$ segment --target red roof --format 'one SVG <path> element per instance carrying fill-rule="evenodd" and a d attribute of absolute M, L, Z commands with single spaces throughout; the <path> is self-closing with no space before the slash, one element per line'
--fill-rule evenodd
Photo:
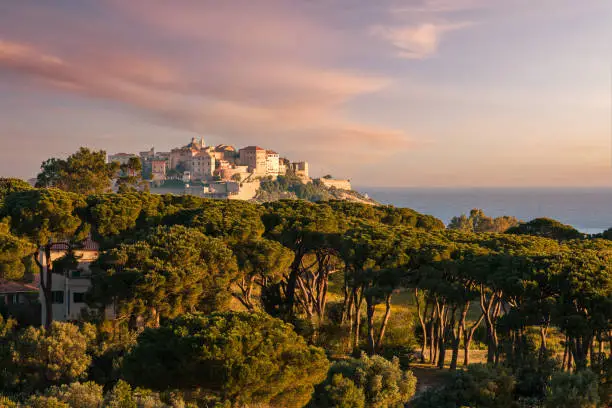
<path fill-rule="evenodd" d="M 11 282 L 13 281 L 0 280 L 0 294 L 23 293 L 33 292 L 37 292 L 38 288 L 35 282 L 29 283 Z"/>

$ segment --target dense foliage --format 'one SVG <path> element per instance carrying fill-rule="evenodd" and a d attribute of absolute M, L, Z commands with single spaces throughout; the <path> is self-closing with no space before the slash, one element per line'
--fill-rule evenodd
<path fill-rule="evenodd" d="M 55 188 L 33 189 L 14 181 L 0 182 L 0 272 L 3 279 L 23 279 L 24 271 L 33 268 L 42 280 L 42 301 L 50 312 L 52 280 L 79 260 L 67 257 L 52 262 L 53 243 L 61 241 L 70 256 L 88 236 L 100 244 L 100 256 L 93 264 L 87 316 L 91 324 L 52 323 L 52 313 L 47 313 L 47 328 L 29 327 L 9 319 L 0 319 L 0 389 L 21 406 L 73 406 L 82 402 L 95 406 L 212 406 L 237 407 L 267 404 L 272 407 L 334 406 L 341 407 L 395 407 L 405 403 L 415 394 L 415 379 L 405 366 L 414 360 L 452 371 L 449 381 L 418 396 L 415 407 L 577 406 L 592 407 L 609 405 L 612 359 L 610 353 L 612 306 L 612 242 L 583 235 L 553 220 L 536 220 L 501 231 L 514 222 L 511 218 L 490 219 L 479 211 L 456 221 L 457 228 L 446 229 L 440 220 L 408 209 L 334 201 L 312 203 L 299 200 L 282 200 L 261 205 L 245 202 L 208 200 L 190 196 L 155 195 L 132 191 L 115 195 L 90 184 L 80 194 Z M 476 347 L 482 349 L 487 365 L 470 365 Z"/>
<path fill-rule="evenodd" d="M 403 371 L 400 367 L 397 358 L 392 362 L 378 356 L 369 357 L 363 354 L 359 359 L 354 358 L 333 364 L 329 371 L 328 381 L 319 386 L 320 390 L 315 396 L 311 405 L 318 407 L 362 407 L 385 408 L 402 408 L 415 394 L 417 380 L 410 371 Z"/>
<path fill-rule="evenodd" d="M 286 323 L 263 314 L 239 313 L 226 313 L 207 316 L 188 315 L 172 321 L 158 329 L 147 329 L 140 337 L 137 345 L 124 360 L 125 377 L 132 383 L 158 390 L 177 389 L 188 395 L 197 395 L 196 399 L 202 401 L 232 402 L 233 407 L 264 403 L 276 406 L 304 406 L 310 399 L 314 386 L 322 381 L 327 372 L 328 362 L 322 349 L 307 345 Z"/>
<path fill-rule="evenodd" d="M 36 187 L 54 187 L 63 190 L 83 194 L 88 194 L 101 193 L 109 190 L 111 186 L 112 180 L 116 175 L 119 169 L 119 165 L 115 162 L 106 164 L 106 151 L 92 151 L 87 148 L 81 147 L 77 152 L 65 159 L 52 158 L 42 163 L 40 172 L 37 177 Z"/>

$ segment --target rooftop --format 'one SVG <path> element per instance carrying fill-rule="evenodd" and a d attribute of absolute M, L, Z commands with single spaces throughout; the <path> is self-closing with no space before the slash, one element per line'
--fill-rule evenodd
<path fill-rule="evenodd" d="M 76 244 L 74 249 L 80 250 L 97 251 L 99 250 L 99 244 L 91 239 L 91 236 L 81 242 Z M 53 243 L 51 249 L 55 251 L 67 250 L 71 247 L 69 241 L 65 240 L 60 240 Z"/>
<path fill-rule="evenodd" d="M 0 280 L 0 294 L 21 293 L 37 292 L 38 288 L 35 282 L 30 283 L 26 283 L 16 282 L 4 280 Z"/>
<path fill-rule="evenodd" d="M 261 151 L 266 150 L 258 146 L 248 146 L 241 149 L 239 150 L 252 150 Z"/>

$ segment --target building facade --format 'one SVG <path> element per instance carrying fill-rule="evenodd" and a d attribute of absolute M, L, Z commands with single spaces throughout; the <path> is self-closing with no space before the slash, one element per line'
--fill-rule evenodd
<path fill-rule="evenodd" d="M 274 177 L 280 175 L 280 157 L 278 153 L 269 149 L 266 153 L 266 175 L 270 175 Z"/>
<path fill-rule="evenodd" d="M 167 171 L 167 160 L 163 159 L 156 158 L 151 161 L 151 176 L 152 180 L 165 180 Z"/>
<path fill-rule="evenodd" d="M 197 153 L 191 158 L 189 167 L 191 174 L 191 180 L 207 180 L 211 179 L 215 170 L 216 166 L 216 161 L 215 157 L 211 152 L 207 151 L 202 151 Z"/>
<path fill-rule="evenodd" d="M 308 162 L 302 161 L 301 162 L 297 162 L 291 163 L 291 169 L 296 176 L 300 178 L 305 180 L 309 179 L 309 169 Z"/>
<path fill-rule="evenodd" d="M 267 167 L 267 151 L 261 147 L 255 146 L 249 146 L 239 150 L 239 160 L 241 165 L 245 165 L 249 167 L 249 172 L 253 173 L 257 175 L 265 175 Z"/>
<path fill-rule="evenodd" d="M 79 248 L 74 250 L 74 254 L 78 261 L 78 265 L 76 269 L 59 273 L 52 272 L 51 290 L 52 302 L 52 317 L 54 321 L 79 321 L 88 310 L 86 303 L 86 295 L 91 285 L 91 277 L 90 264 L 98 258 L 99 252 L 99 245 L 90 239 L 87 239 L 79 245 Z M 63 242 L 53 243 L 50 257 L 52 262 L 66 255 L 69 249 L 68 243 Z M 42 286 L 39 286 L 39 299 L 41 306 L 41 324 L 46 325 L 46 306 Z M 42 265 L 46 265 L 45 253 L 41 250 L 39 254 L 39 259 Z M 112 309 L 107 308 L 105 317 L 113 318 Z M 45 280 L 47 274 L 45 269 L 42 276 Z"/>

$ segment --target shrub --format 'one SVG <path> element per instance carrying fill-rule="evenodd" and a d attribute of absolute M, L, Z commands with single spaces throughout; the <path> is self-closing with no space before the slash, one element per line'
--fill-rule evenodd
<path fill-rule="evenodd" d="M 36 395 L 30 397 L 27 401 L 26 406 L 32 408 L 72 408 L 66 403 L 61 401 L 55 397 L 40 396 Z"/>
<path fill-rule="evenodd" d="M 103 391 L 101 386 L 93 382 L 80 383 L 76 382 L 69 385 L 56 386 L 52 387 L 45 392 L 46 397 L 53 397 L 60 401 L 65 403 L 74 408 L 101 408 L 103 400 Z"/>
<path fill-rule="evenodd" d="M 91 361 L 90 355 L 86 354 L 88 339 L 75 325 L 69 323 L 53 322 L 49 329 L 29 327 L 17 334 L 15 338 L 10 344 L 10 355 L 4 355 L 10 361 L 4 361 L 5 369 L 4 388 L 23 391 L 42 390 L 52 385 L 69 383 L 84 377 Z"/>
<path fill-rule="evenodd" d="M 546 394 L 545 403 L 545 408 L 596 408 L 600 400 L 598 393 L 598 378 L 591 370 L 584 370 L 574 374 L 563 372 L 556 373 L 552 378 Z"/>
<path fill-rule="evenodd" d="M 514 397 L 515 379 L 505 368 L 477 364 L 469 366 L 466 371 L 459 371 L 451 375 L 446 385 L 428 390 L 419 396 L 413 404 L 414 408 L 454 408 L 461 406 L 484 408 L 515 407 Z"/>
<path fill-rule="evenodd" d="M 380 356 L 369 357 L 364 354 L 358 359 L 353 359 L 337 362 L 331 367 L 326 384 L 319 386 L 313 402 L 317 407 L 325 407 L 326 402 L 335 398 L 341 401 L 345 398 L 355 404 L 356 399 L 354 387 L 361 391 L 365 398 L 365 406 L 375 408 L 390 408 L 401 407 L 412 398 L 416 390 L 416 379 L 411 371 L 404 371 L 400 368 L 398 359 L 390 361 Z M 359 405 L 345 405 L 349 407 Z"/>
<path fill-rule="evenodd" d="M 337 374 L 333 376 L 331 383 L 325 387 L 325 400 L 323 405 L 332 408 L 363 408 L 365 405 L 365 395 L 362 389 L 358 388 L 352 380 L 344 377 L 341 374 Z"/>

